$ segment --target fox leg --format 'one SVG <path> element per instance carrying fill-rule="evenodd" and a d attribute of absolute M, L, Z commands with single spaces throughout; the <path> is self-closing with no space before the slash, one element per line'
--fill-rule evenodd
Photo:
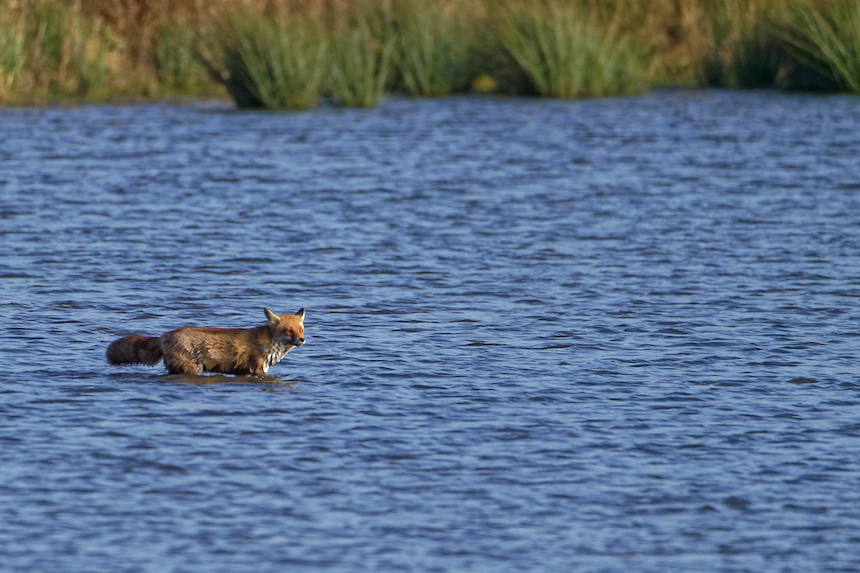
<path fill-rule="evenodd" d="M 189 360 L 184 360 L 174 357 L 169 360 L 165 360 L 165 365 L 169 374 L 181 374 L 202 375 L 203 371 L 202 365 Z"/>
<path fill-rule="evenodd" d="M 267 373 L 267 369 L 261 360 L 259 363 L 253 366 L 249 371 L 250 375 L 255 376 L 265 376 Z"/>

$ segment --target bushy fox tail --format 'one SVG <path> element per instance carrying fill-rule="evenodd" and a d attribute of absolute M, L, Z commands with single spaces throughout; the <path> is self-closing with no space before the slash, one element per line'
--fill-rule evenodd
<path fill-rule="evenodd" d="M 130 336 L 115 340 L 108 348 L 106 354 L 107 361 L 112 365 L 129 364 L 136 364 L 155 365 L 162 359 L 163 355 L 159 342 L 159 338 L 152 337 Z"/>

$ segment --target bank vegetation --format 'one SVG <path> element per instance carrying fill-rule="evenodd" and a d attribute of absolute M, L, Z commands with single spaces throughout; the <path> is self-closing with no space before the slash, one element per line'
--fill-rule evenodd
<path fill-rule="evenodd" d="M 325 101 L 344 106 L 374 106 L 387 92 L 430 97 L 475 92 L 569 98 L 639 93 L 653 86 L 671 85 L 860 92 L 860 2 L 853 0 L 186 0 L 7 0 L 0 5 L 0 104 L 46 103 L 57 99 L 109 100 L 185 96 L 203 97 L 229 95 L 239 106 L 302 110 Z"/>

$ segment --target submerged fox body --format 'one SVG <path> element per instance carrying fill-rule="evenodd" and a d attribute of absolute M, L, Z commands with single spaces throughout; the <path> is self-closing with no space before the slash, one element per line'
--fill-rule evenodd
<path fill-rule="evenodd" d="M 169 374 L 201 374 L 205 371 L 242 375 L 265 375 L 270 367 L 279 361 L 293 348 L 304 344 L 303 308 L 294 315 L 276 315 L 266 307 L 267 324 L 256 328 L 240 329 L 185 327 L 168 332 L 159 337 L 128 336 L 114 341 L 108 348 L 106 354 L 107 360 L 111 365 L 130 364 L 156 365 L 162 358 Z"/>

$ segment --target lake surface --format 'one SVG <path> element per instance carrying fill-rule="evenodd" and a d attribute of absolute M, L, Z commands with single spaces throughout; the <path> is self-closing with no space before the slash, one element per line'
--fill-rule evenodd
<path fill-rule="evenodd" d="M 658 91 L 643 97 L 576 101 L 483 98 L 389 99 L 372 111 L 323 108 L 305 113 L 238 112 L 218 103 L 0 110 L 0 569 L 19 572 L 562 572 L 848 572 L 860 569 L 860 98 L 723 91 Z M 110 341 L 129 332 L 156 335 L 183 325 L 249 327 L 264 324 L 263 306 L 284 314 L 306 308 L 306 342 L 269 371 L 278 379 L 166 377 L 162 367 L 108 367 L 103 354 Z"/>

